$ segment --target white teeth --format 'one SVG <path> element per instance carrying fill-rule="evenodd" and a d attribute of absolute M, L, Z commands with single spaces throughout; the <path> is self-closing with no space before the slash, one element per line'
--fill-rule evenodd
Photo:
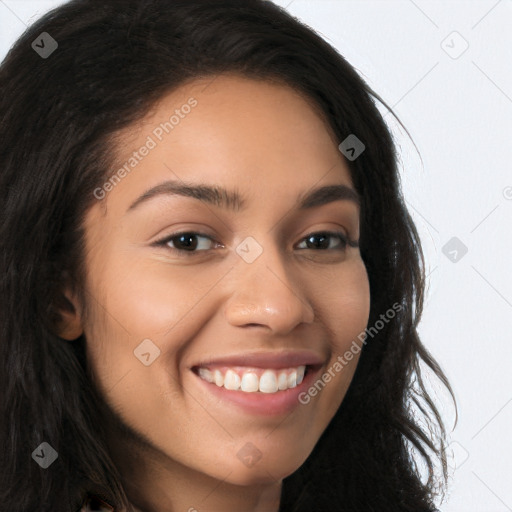
<path fill-rule="evenodd" d="M 238 390 L 240 387 L 241 380 L 238 374 L 236 373 L 232 370 L 228 369 L 225 375 L 224 380 L 224 387 L 229 390 Z"/>
<path fill-rule="evenodd" d="M 205 380 L 210 383 L 214 382 L 214 377 L 211 371 L 205 368 L 199 368 L 199 375 Z"/>
<path fill-rule="evenodd" d="M 242 378 L 241 383 L 241 390 L 245 392 L 255 392 L 259 390 L 259 381 L 258 377 L 255 373 L 249 372 L 245 372 Z"/>
<path fill-rule="evenodd" d="M 214 373 L 215 384 L 219 387 L 222 387 L 224 383 L 224 378 L 223 374 L 218 370 L 215 370 Z"/>
<path fill-rule="evenodd" d="M 275 372 L 270 370 L 266 370 L 262 375 L 259 380 L 259 390 L 264 393 L 275 393 L 278 389 L 277 380 Z"/>
<path fill-rule="evenodd" d="M 288 388 L 287 381 L 287 374 L 284 372 L 280 372 L 278 378 L 277 385 L 278 383 L 278 389 L 280 390 L 284 390 Z"/>
<path fill-rule="evenodd" d="M 299 366 L 297 370 L 297 377 L 296 382 L 298 386 L 303 380 L 305 372 L 305 366 Z"/>
<path fill-rule="evenodd" d="M 296 387 L 297 383 L 296 381 L 297 379 L 297 372 L 298 371 L 294 370 L 288 375 L 288 386 L 289 388 L 293 388 Z"/>
<path fill-rule="evenodd" d="M 206 381 L 229 390 L 248 392 L 274 393 L 295 387 L 303 381 L 306 367 L 302 365 L 296 368 L 291 368 L 280 370 L 268 369 L 262 372 L 260 378 L 254 369 L 245 371 L 242 373 L 229 368 L 224 373 L 220 370 L 216 369 L 212 372 L 210 369 L 202 367 L 198 369 L 198 373 L 201 378 Z"/>

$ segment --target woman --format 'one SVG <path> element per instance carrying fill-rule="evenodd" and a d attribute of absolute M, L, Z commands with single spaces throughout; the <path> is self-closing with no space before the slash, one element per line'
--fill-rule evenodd
<path fill-rule="evenodd" d="M 9 512 L 74 510 L 159 511 L 433 511 L 438 489 L 446 479 L 445 430 L 437 410 L 423 386 L 420 365 L 425 363 L 450 390 L 445 376 L 419 340 L 416 329 L 421 315 L 425 280 L 420 240 L 401 196 L 392 138 L 372 99 L 378 97 L 339 54 L 311 30 L 271 2 L 262 0 L 161 0 L 110 2 L 73 0 L 33 24 L 11 50 L 0 68 L 2 239 L 1 264 L 2 450 L 1 504 Z M 418 467 L 418 458 L 428 470 L 425 482 Z"/>

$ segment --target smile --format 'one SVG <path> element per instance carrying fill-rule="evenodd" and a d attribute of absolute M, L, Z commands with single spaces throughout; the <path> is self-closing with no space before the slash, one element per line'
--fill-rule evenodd
<path fill-rule="evenodd" d="M 214 368 L 198 367 L 192 368 L 192 373 L 201 391 L 213 406 L 241 412 L 247 414 L 267 417 L 287 415 L 299 408 L 305 407 L 299 399 L 300 394 L 305 392 L 320 375 L 323 364 L 317 364 L 275 369 L 252 367 L 222 367 Z M 212 403 L 211 397 L 216 398 Z"/>
<path fill-rule="evenodd" d="M 197 372 L 200 378 L 210 383 L 214 383 L 219 387 L 223 387 L 228 390 L 250 393 L 260 392 L 263 393 L 276 393 L 294 388 L 302 382 L 305 374 L 306 368 L 305 364 L 297 367 L 277 370 L 277 369 L 248 368 L 240 367 L 222 367 L 214 370 L 203 367 L 198 368 Z"/>

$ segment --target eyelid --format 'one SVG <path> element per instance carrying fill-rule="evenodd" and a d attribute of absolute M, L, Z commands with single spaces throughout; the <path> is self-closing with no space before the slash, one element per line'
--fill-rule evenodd
<path fill-rule="evenodd" d="M 210 240 L 214 243 L 221 246 L 221 248 L 225 248 L 225 246 L 216 240 L 214 236 L 201 232 L 188 229 L 190 230 L 181 230 L 170 234 L 154 242 L 151 246 L 162 247 L 180 256 L 187 257 L 192 257 L 201 253 L 207 253 L 213 249 L 188 251 L 174 248 L 168 246 L 169 241 L 182 235 L 188 234 L 193 236 L 206 238 Z M 346 250 L 350 247 L 358 247 L 358 240 L 351 240 L 350 236 L 342 231 L 329 229 L 318 229 L 309 232 L 300 238 L 298 243 L 302 243 L 312 236 L 324 234 L 332 238 L 337 237 L 344 246 L 342 251 Z M 312 250 L 315 252 L 327 252 L 336 251 L 336 249 L 324 249 L 317 251 L 308 248 L 299 250 Z"/>
<path fill-rule="evenodd" d="M 158 247 L 163 247 L 171 251 L 179 253 L 187 253 L 187 252 L 191 255 L 199 253 L 208 252 L 208 250 L 194 251 L 186 251 L 173 248 L 167 246 L 168 242 L 175 238 L 179 237 L 181 235 L 185 235 L 187 234 L 196 236 L 206 238 L 212 241 L 212 243 L 222 246 L 223 249 L 225 246 L 216 240 L 214 236 L 204 232 L 198 231 L 191 229 L 186 230 L 182 230 L 169 234 L 164 237 L 157 240 L 150 245 Z"/>

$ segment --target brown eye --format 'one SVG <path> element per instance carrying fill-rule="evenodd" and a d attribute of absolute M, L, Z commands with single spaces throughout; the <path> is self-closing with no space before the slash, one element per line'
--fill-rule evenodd
<path fill-rule="evenodd" d="M 217 242 L 210 236 L 203 233 L 193 232 L 186 231 L 172 234 L 159 241 L 155 242 L 155 246 L 162 247 L 180 256 L 191 256 L 201 252 L 205 252 L 213 248 L 212 245 L 223 246 Z M 300 242 L 307 245 L 299 249 L 327 251 L 335 250 L 340 251 L 346 250 L 348 244 L 352 245 L 344 233 L 340 232 L 316 232 L 308 235 Z"/>
<path fill-rule="evenodd" d="M 165 248 L 173 252 L 182 253 L 181 255 L 187 255 L 186 253 L 192 254 L 209 250 L 212 243 L 216 243 L 211 237 L 203 233 L 191 232 L 181 232 L 179 233 L 175 233 L 168 236 L 161 240 L 157 241 L 154 245 Z M 211 243 L 201 241 L 200 239 L 208 239 Z M 173 247 L 168 244 L 172 243 Z"/>
<path fill-rule="evenodd" d="M 319 232 L 315 233 L 311 233 L 304 238 L 302 243 L 306 243 L 307 247 L 304 249 L 336 250 L 345 250 L 348 244 L 348 238 L 341 232 Z M 332 240 L 334 240 L 334 245 L 330 244 Z"/>

